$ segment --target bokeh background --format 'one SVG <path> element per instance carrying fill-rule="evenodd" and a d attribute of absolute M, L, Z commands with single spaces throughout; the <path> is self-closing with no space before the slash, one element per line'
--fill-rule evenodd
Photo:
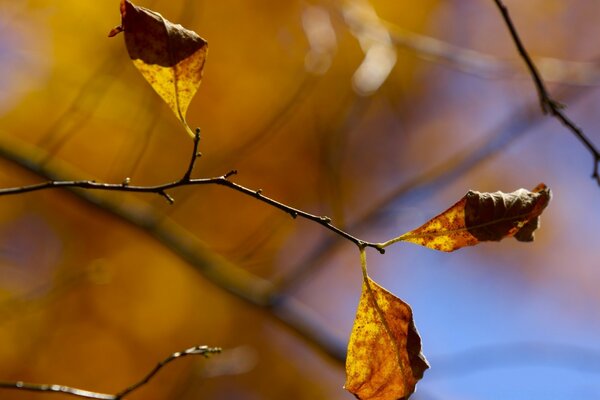
<path fill-rule="evenodd" d="M 594 160 L 581 143 L 555 120 L 542 116 L 534 87 L 492 1 L 459 0 L 188 1 L 138 1 L 200 34 L 209 41 L 209 56 L 201 88 L 188 113 L 189 125 L 202 127 L 201 152 L 195 177 L 217 176 L 237 168 L 235 181 L 304 211 L 332 217 L 335 224 L 368 241 L 383 241 L 417 227 L 471 190 L 508 192 L 545 182 L 555 194 L 533 244 L 507 240 L 445 254 L 407 244 L 396 244 L 384 255 L 368 252 L 370 274 L 382 285 L 411 304 L 431 367 L 419 385 L 414 399 L 594 399 L 600 397 L 600 263 L 599 259 L 600 187 L 590 178 Z M 350 333 L 361 283 L 357 248 L 314 223 L 294 219 L 259 202 L 218 186 L 173 189 L 174 206 L 159 196 L 116 193 L 51 191 L 0 197 L 0 379 L 63 384 L 112 394 L 135 382 L 169 354 L 196 345 L 222 346 L 225 352 L 210 359 L 188 358 L 173 363 L 130 399 L 351 399 L 342 388 L 344 347 Z M 52 178 L 157 184 L 179 179 L 187 167 L 192 144 L 177 120 L 130 63 L 121 36 L 108 40 L 107 32 L 120 22 L 118 1 L 1 0 L 0 9 L 0 187 L 20 186 Z M 506 0 L 516 25 L 555 97 L 568 105 L 567 112 L 599 146 L 598 46 L 600 3 L 580 0 Z M 2 390 L 1 399 L 58 399 L 65 396 Z"/>

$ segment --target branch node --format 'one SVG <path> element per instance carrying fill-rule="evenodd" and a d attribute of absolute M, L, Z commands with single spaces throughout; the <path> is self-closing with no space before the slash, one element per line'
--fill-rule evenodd
<path fill-rule="evenodd" d="M 163 190 L 161 190 L 157 193 L 161 196 L 165 198 L 170 205 L 173 205 L 175 201 L 173 197 L 168 194 L 168 193 Z"/>
<path fill-rule="evenodd" d="M 563 110 L 567 108 L 567 106 L 566 104 L 551 98 L 548 98 L 547 100 L 550 105 L 552 109 L 561 110 Z"/>
<path fill-rule="evenodd" d="M 223 174 L 223 179 L 227 179 L 226 180 L 230 177 L 238 174 L 238 171 L 236 170 L 232 170 L 228 172 L 224 175 Z"/>
<path fill-rule="evenodd" d="M 209 347 L 205 345 L 201 345 L 203 346 L 197 346 L 186 350 L 185 353 L 190 354 L 196 355 L 196 354 L 204 356 L 206 358 L 210 357 L 211 354 L 217 353 L 221 353 L 222 349 L 218 347 Z"/>
<path fill-rule="evenodd" d="M 332 220 L 331 219 L 331 218 L 326 216 L 322 216 L 319 218 L 321 222 L 326 224 L 330 224 Z"/>
<path fill-rule="evenodd" d="M 255 193 L 257 197 L 260 197 L 262 195 L 263 189 L 260 188 L 256 190 Z"/>
<path fill-rule="evenodd" d="M 593 172 L 591 176 L 591 178 L 596 180 L 599 185 L 600 185 L 600 173 L 599 171 L 600 157 L 596 156 L 594 158 L 594 165 Z"/>
<path fill-rule="evenodd" d="M 131 179 L 130 177 L 126 177 L 122 182 L 121 185 L 124 187 L 128 187 L 130 185 Z"/>

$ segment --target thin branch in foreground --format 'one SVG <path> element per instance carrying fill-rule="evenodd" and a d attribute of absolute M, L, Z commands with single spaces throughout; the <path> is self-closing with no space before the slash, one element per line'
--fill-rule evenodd
<path fill-rule="evenodd" d="M 123 390 L 116 395 L 116 399 L 121 399 L 149 382 L 164 366 L 176 359 L 192 355 L 200 355 L 207 358 L 212 354 L 222 352 L 221 348 L 216 348 L 205 346 L 196 346 L 183 351 L 174 353 L 156 365 L 154 369 L 147 374 L 143 379 L 131 386 Z"/>
<path fill-rule="evenodd" d="M 199 355 L 207 357 L 215 353 L 220 353 L 222 349 L 205 346 L 196 346 L 180 352 L 173 353 L 168 357 L 157 364 L 143 379 L 123 390 L 115 394 L 109 394 L 85 390 L 72 387 L 54 384 L 38 384 L 26 383 L 21 381 L 15 382 L 8 382 L 0 381 L 0 388 L 28 391 L 52 393 L 60 393 L 70 395 L 77 397 L 98 400 L 120 400 L 146 384 L 164 367 L 169 363 L 177 359 L 192 355 Z"/>
<path fill-rule="evenodd" d="M 600 157 L 600 152 L 584 133 L 563 111 L 565 106 L 551 97 L 546 87 L 542 78 L 522 42 L 509 14 L 508 9 L 501 0 L 494 0 L 501 14 L 520 55 L 526 64 L 538 92 L 541 107 L 544 114 L 549 114 L 556 118 L 572 132 L 584 145 L 590 152 L 594 160 L 594 165 L 591 177 L 600 185 L 600 175 L 599 171 Z"/>
<path fill-rule="evenodd" d="M 201 155 L 202 154 L 198 152 L 198 148 L 200 140 L 200 128 L 196 128 L 195 133 L 193 148 L 192 155 L 189 166 L 182 179 L 182 180 L 186 181 L 190 181 L 191 175 L 194 169 L 196 161 Z"/>
<path fill-rule="evenodd" d="M 112 183 L 97 182 L 93 180 L 65 181 L 50 181 L 43 183 L 24 186 L 0 189 L 0 196 L 21 194 L 35 191 L 58 188 L 75 188 L 93 190 L 113 191 L 147 193 L 155 193 L 165 198 L 170 204 L 174 204 L 174 198 L 168 194 L 167 190 L 185 186 L 214 184 L 224 186 L 244 194 L 279 209 L 294 218 L 300 217 L 317 223 L 350 241 L 359 247 L 371 247 L 383 254 L 385 250 L 377 243 L 364 241 L 344 231 L 331 223 L 331 219 L 326 216 L 319 216 L 294 208 L 264 195 L 261 189 L 253 190 L 229 180 L 231 176 L 236 175 L 237 171 L 233 170 L 219 177 L 195 179 L 183 178 L 173 182 L 150 186 L 141 186 L 131 185 L 126 181 L 118 184 Z"/>
<path fill-rule="evenodd" d="M 125 202 L 103 195 L 101 191 L 81 190 L 68 190 L 72 195 L 89 205 L 109 214 L 129 225 L 140 229 L 163 245 L 184 262 L 188 263 L 192 268 L 217 287 L 237 298 L 258 309 L 266 310 L 278 321 L 304 339 L 323 354 L 329 356 L 333 361 L 344 364 L 347 344 L 339 336 L 324 325 L 321 317 L 313 310 L 294 298 L 278 293 L 272 283 L 254 274 L 217 254 L 197 237 L 174 221 L 168 218 L 158 218 L 151 206 L 136 198 L 130 198 Z M 44 160 L 48 156 L 44 150 L 15 138 L 0 129 L 0 157 L 48 180 L 65 180 L 70 176 L 78 176 L 83 173 L 62 160 L 54 160 L 51 166 L 38 164 L 37 160 Z"/>
<path fill-rule="evenodd" d="M 194 179 L 190 177 L 192 173 L 197 159 L 201 155 L 198 151 L 200 136 L 199 129 L 197 129 L 194 141 L 192 156 L 188 167 L 183 175 L 179 180 L 163 184 L 147 186 L 131 185 L 129 177 L 119 184 L 113 183 L 97 182 L 93 180 L 62 181 L 56 180 L 24 186 L 0 189 L 0 196 L 21 194 L 35 191 L 58 188 L 75 188 L 93 190 L 147 193 L 154 193 L 166 199 L 172 205 L 175 199 L 166 191 L 174 188 L 188 186 L 214 184 L 224 186 L 256 199 L 280 210 L 295 218 L 300 217 L 317 223 L 355 244 L 359 248 L 371 247 L 383 254 L 386 250 L 377 243 L 364 241 L 333 225 L 329 217 L 315 215 L 292 207 L 263 195 L 262 189 L 254 190 L 230 181 L 229 178 L 237 174 L 235 169 L 221 176 L 208 178 Z"/>

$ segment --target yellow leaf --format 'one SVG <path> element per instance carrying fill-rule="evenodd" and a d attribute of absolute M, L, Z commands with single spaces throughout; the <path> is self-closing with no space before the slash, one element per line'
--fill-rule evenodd
<path fill-rule="evenodd" d="M 414 324 L 411 307 L 365 275 L 360 300 L 348 347 L 345 388 L 361 400 L 393 400 L 404 399 L 414 392 L 417 381 L 422 378 L 424 372 L 429 366 L 421 352 L 421 341 Z"/>
<path fill-rule="evenodd" d="M 483 193 L 475 191 L 470 191 L 460 200 L 447 210 L 432 219 L 420 227 L 396 238 L 385 244 L 400 241 L 407 241 L 438 250 L 449 252 L 467 246 L 471 246 L 483 241 L 498 241 L 506 237 L 514 237 L 520 241 L 532 241 L 534 237 L 534 232 L 539 226 L 539 216 L 548 204 L 551 198 L 551 191 L 542 183 L 531 191 L 520 189 L 511 193 L 496 192 L 492 193 Z"/>
<path fill-rule="evenodd" d="M 208 47 L 206 41 L 194 32 L 172 23 L 164 18 L 160 14 L 145 8 L 137 6 L 127 0 L 121 0 L 120 8 L 122 19 L 122 25 L 112 30 L 108 36 L 113 36 L 124 30 L 127 50 L 134 64 L 144 77 L 173 111 L 191 136 L 195 135 L 187 124 L 185 119 L 188 107 L 200 84 Z"/>

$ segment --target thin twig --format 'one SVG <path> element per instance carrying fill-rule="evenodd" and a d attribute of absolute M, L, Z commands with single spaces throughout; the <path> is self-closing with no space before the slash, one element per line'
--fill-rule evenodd
<path fill-rule="evenodd" d="M 13 382 L 8 382 L 0 381 L 0 388 L 7 389 L 12 389 L 25 391 L 29 391 L 51 393 L 60 393 L 74 396 L 82 398 L 101 400 L 118 400 L 115 395 L 89 391 L 67 386 L 52 384 L 38 384 L 26 383 L 21 381 Z"/>
<path fill-rule="evenodd" d="M 423 171 L 406 181 L 401 183 L 382 198 L 375 200 L 365 213 L 357 218 L 348 226 L 349 230 L 359 232 L 384 221 L 389 221 L 388 215 L 392 207 L 408 197 L 412 197 L 412 202 L 431 194 L 489 160 L 506 148 L 510 144 L 530 132 L 533 125 L 540 123 L 542 117 L 530 116 L 532 113 L 525 110 L 519 110 L 508 118 L 475 146 L 464 149 L 452 155 L 435 167 Z M 336 243 L 334 237 L 322 239 L 308 256 L 298 261 L 288 274 L 279 281 L 276 285 L 281 292 L 289 293 L 301 284 L 328 256 Z"/>
<path fill-rule="evenodd" d="M 74 188 L 94 190 L 147 193 L 154 193 L 165 198 L 170 204 L 174 204 L 174 198 L 169 195 L 167 191 L 174 188 L 186 186 L 214 184 L 224 186 L 244 194 L 276 208 L 288 214 L 293 218 L 300 217 L 317 223 L 323 226 L 360 247 L 371 247 L 383 254 L 385 250 L 377 243 L 364 241 L 348 233 L 332 224 L 330 217 L 314 215 L 287 205 L 262 194 L 262 189 L 253 190 L 228 180 L 231 176 L 236 175 L 237 171 L 233 170 L 221 176 L 208 178 L 190 179 L 196 160 L 200 155 L 197 150 L 200 137 L 198 129 L 194 142 L 191 161 L 185 173 L 179 180 L 163 184 L 147 186 L 141 186 L 131 185 L 129 179 L 117 184 L 113 183 L 97 182 L 93 180 L 68 180 L 62 181 L 56 180 L 24 186 L 0 189 L 0 196 L 21 194 L 35 191 L 58 188 Z"/>
<path fill-rule="evenodd" d="M 541 107 L 544 114 L 549 114 L 556 118 L 572 132 L 584 145 L 590 152 L 594 160 L 593 172 L 591 176 L 600 186 L 599 162 L 600 164 L 600 152 L 584 133 L 571 119 L 567 117 L 563 111 L 565 106 L 551 97 L 540 74 L 524 46 L 512 21 L 507 8 L 501 0 L 493 0 L 500 11 L 520 55 L 524 60 L 531 75 L 538 92 Z"/>
<path fill-rule="evenodd" d="M 189 181 L 189 185 L 207 183 L 212 183 L 222 185 L 247 195 L 275 207 L 288 214 L 293 218 L 301 217 L 308 220 L 318 223 L 342 237 L 350 241 L 359 247 L 371 247 L 383 254 L 385 251 L 379 244 L 371 242 L 367 242 L 357 238 L 332 224 L 330 218 L 326 216 L 320 216 L 308 213 L 282 203 L 263 195 L 261 190 L 252 190 L 226 179 L 237 172 L 232 170 L 230 173 L 218 178 L 210 178 L 208 181 L 200 179 L 193 179 Z"/>
<path fill-rule="evenodd" d="M 208 358 L 212 354 L 221 352 L 221 348 L 214 348 L 206 346 L 196 346 L 183 351 L 174 353 L 156 365 L 154 369 L 149 372 L 143 379 L 116 394 L 116 399 L 121 399 L 149 382 L 164 366 L 176 359 L 192 355 L 201 355 Z"/>
<path fill-rule="evenodd" d="M 553 101 L 550 97 L 549 93 L 536 67 L 524 46 L 509 15 L 507 7 L 503 4 L 501 0 L 494 0 L 499 9 L 508 28 L 519 53 L 521 57 L 522 57 L 528 68 L 534 81 L 538 94 L 541 108 L 543 113 L 546 114 L 550 112 Z"/>
<path fill-rule="evenodd" d="M 140 228 L 148 235 L 162 244 L 217 287 L 246 302 L 260 309 L 268 309 L 272 316 L 336 362 L 343 363 L 346 355 L 346 343 L 335 333 L 326 328 L 318 314 L 313 310 L 293 298 L 277 292 L 271 282 L 253 274 L 217 254 L 197 237 L 169 218 L 161 218 L 145 203 L 133 197 L 124 202 L 102 195 L 102 191 L 68 189 L 73 195 L 90 205 L 108 213 L 133 226 Z M 65 177 L 82 175 L 81 171 L 60 160 L 54 160 L 51 166 L 39 165 L 38 160 L 43 160 L 48 156 L 45 151 L 15 138 L 4 132 L 0 133 L 0 156 L 23 168 L 49 180 L 65 180 Z"/>
<path fill-rule="evenodd" d="M 355 237 L 332 224 L 330 217 L 314 215 L 284 204 L 262 194 L 262 190 L 253 190 L 231 181 L 227 179 L 238 172 L 234 170 L 221 176 L 208 178 L 195 179 L 183 178 L 173 182 L 158 185 L 146 186 L 129 185 L 125 182 L 117 184 L 113 183 L 97 182 L 93 180 L 63 181 L 52 181 L 24 186 L 0 189 L 0 196 L 14 195 L 49 189 L 62 188 L 75 188 L 91 190 L 116 191 L 123 192 L 154 193 L 166 198 L 169 203 L 174 203 L 174 199 L 166 192 L 171 189 L 186 186 L 215 184 L 227 187 L 261 201 L 285 212 L 293 218 L 301 217 L 319 224 L 359 246 L 363 246 L 375 248 L 381 253 L 386 252 L 377 243 L 367 242 Z"/>
<path fill-rule="evenodd" d="M 200 139 L 200 128 L 196 128 L 195 133 L 193 148 L 192 156 L 187 170 L 182 179 L 182 180 L 186 181 L 190 181 L 191 175 L 195 166 L 196 160 L 202 155 L 198 152 L 198 148 Z"/>
<path fill-rule="evenodd" d="M 157 364 L 143 379 L 123 390 L 115 394 L 110 394 L 79 389 L 72 387 L 54 384 L 40 384 L 26 383 L 21 381 L 11 382 L 0 381 L 0 388 L 28 391 L 52 393 L 60 393 L 88 399 L 103 400 L 120 400 L 146 384 L 165 366 L 176 359 L 191 355 L 200 355 L 207 357 L 215 353 L 219 353 L 222 349 L 203 346 L 197 346 L 185 350 L 181 352 L 176 352 Z"/>

